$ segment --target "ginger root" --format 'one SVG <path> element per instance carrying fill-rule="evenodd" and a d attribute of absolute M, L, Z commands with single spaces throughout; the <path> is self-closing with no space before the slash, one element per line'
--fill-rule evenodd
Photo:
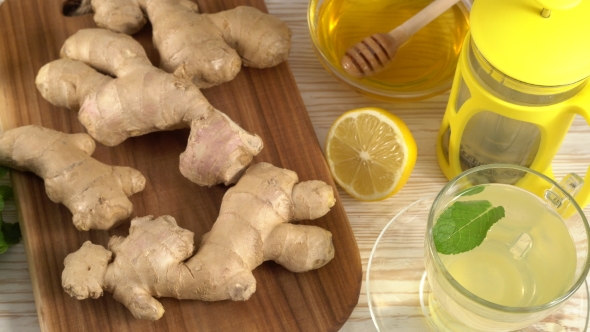
<path fill-rule="evenodd" d="M 220 84 L 232 80 L 238 73 L 242 65 L 257 68 L 265 68 L 274 66 L 286 60 L 291 46 L 291 32 L 287 25 L 273 16 L 262 12 L 252 7 L 243 6 L 213 14 L 199 14 L 197 4 L 188 0 L 82 0 L 80 5 L 73 15 L 80 15 L 88 13 L 93 9 L 95 23 L 100 27 L 127 34 L 135 34 L 146 24 L 146 14 L 153 27 L 153 42 L 160 55 L 161 61 L 160 68 L 192 80 L 196 86 L 203 88 Z"/>
<path fill-rule="evenodd" d="M 105 230 L 115 226 L 132 214 L 132 204 L 127 197 L 144 189 L 145 179 L 139 171 L 128 167 L 108 166 L 91 157 L 95 147 L 95 141 L 86 134 L 67 134 L 41 127 L 32 125 L 12 129 L 0 134 L 0 164 L 22 171 L 30 171 L 44 179 L 47 196 L 54 202 L 62 203 L 72 212 L 74 225 L 79 230 L 99 229 Z"/>
<path fill-rule="evenodd" d="M 297 175 L 292 171 L 278 168 L 266 163 L 259 163 L 250 167 L 236 185 L 228 190 L 224 196 L 218 218 L 209 233 L 204 235 L 198 252 L 193 257 L 193 233 L 178 226 L 174 218 L 170 216 L 136 218 L 132 220 L 128 237 L 111 237 L 107 249 L 87 242 L 77 251 L 67 256 L 64 262 L 65 268 L 62 274 L 62 286 L 67 293 L 78 299 L 101 296 L 103 289 L 113 293 L 113 297 L 124 304 L 134 316 L 140 319 L 157 320 L 164 314 L 164 307 L 154 298 L 167 297 L 213 301 L 229 299 L 235 300 L 247 300 L 256 291 L 256 281 L 251 271 L 267 260 L 273 260 L 294 272 L 302 272 L 322 267 L 334 257 L 334 251 L 331 233 L 319 227 L 289 224 L 290 220 L 319 218 L 328 212 L 335 202 L 332 187 L 320 181 L 307 181 L 299 183 Z M 109 263 L 112 254 L 115 259 Z"/>
<path fill-rule="evenodd" d="M 66 40 L 61 51 L 62 59 L 51 62 L 41 68 L 36 79 L 36 85 L 42 96 L 54 105 L 78 111 L 78 118 L 93 138 L 106 146 L 115 146 L 128 138 L 156 131 L 172 130 L 185 127 L 191 128 L 186 150 L 180 155 L 179 169 L 181 173 L 191 181 L 204 186 L 235 183 L 256 154 L 262 149 L 263 143 L 259 136 L 248 133 L 224 114 L 214 108 L 189 80 L 177 77 L 153 66 L 150 62 L 142 46 L 130 36 L 103 29 L 82 29 Z"/>

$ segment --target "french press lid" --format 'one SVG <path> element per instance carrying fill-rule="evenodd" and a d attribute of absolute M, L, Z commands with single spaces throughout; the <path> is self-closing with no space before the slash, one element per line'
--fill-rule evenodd
<path fill-rule="evenodd" d="M 582 80 L 590 76 L 590 0 L 475 0 L 470 14 L 471 34 L 475 45 L 488 62 L 502 73 L 522 82 L 542 86 L 555 86 L 568 85 Z"/>

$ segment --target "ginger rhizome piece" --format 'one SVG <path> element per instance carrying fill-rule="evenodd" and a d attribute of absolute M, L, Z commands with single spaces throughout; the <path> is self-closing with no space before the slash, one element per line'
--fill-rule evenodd
<path fill-rule="evenodd" d="M 160 55 L 161 61 L 160 67 L 179 76 L 189 78 L 199 87 L 204 88 L 227 82 L 235 77 L 243 65 L 256 68 L 265 68 L 274 66 L 287 59 L 291 45 L 291 32 L 287 25 L 275 17 L 252 7 L 243 6 L 213 14 L 199 13 L 197 4 L 188 0 L 82 0 L 80 5 L 73 15 L 80 15 L 95 11 L 94 20 L 99 27 L 132 35 L 140 30 L 146 23 L 146 14 L 152 24 L 154 44 Z"/>
<path fill-rule="evenodd" d="M 259 136 L 248 133 L 229 118 L 210 104 L 198 88 L 188 80 L 177 77 L 153 66 L 149 60 L 142 46 L 130 36 L 103 29 L 82 29 L 66 40 L 61 51 L 62 59 L 51 62 L 41 68 L 36 79 L 36 85 L 42 96 L 54 105 L 78 111 L 78 118 L 93 138 L 106 146 L 115 146 L 128 138 L 156 131 L 172 130 L 189 126 L 191 130 L 186 149 L 180 156 L 179 167 L 181 173 L 191 181 L 204 186 L 235 183 L 256 154 L 262 149 L 263 143 Z"/>
<path fill-rule="evenodd" d="M 293 272 L 302 272 L 322 267 L 334 257 L 334 251 L 331 233 L 317 226 L 289 224 L 291 220 L 319 218 L 328 212 L 335 202 L 333 188 L 321 181 L 307 181 L 299 183 L 297 175 L 292 171 L 278 168 L 266 163 L 259 163 L 250 167 L 235 186 L 229 189 L 223 197 L 219 216 L 210 231 L 204 235 L 198 252 L 193 255 L 193 233 L 178 226 L 174 218 L 170 216 L 136 218 L 132 220 L 128 237 L 111 237 L 107 249 L 87 242 L 77 251 L 67 256 L 64 263 L 65 268 L 62 274 L 62 286 L 66 292 L 77 299 L 96 298 L 102 294 L 102 289 L 112 293 L 114 298 L 124 304 L 136 318 L 154 320 L 160 319 L 164 312 L 162 305 L 154 298 L 167 297 L 213 301 L 229 299 L 234 300 L 247 300 L 256 291 L 256 281 L 251 271 L 267 260 L 273 260 Z M 108 264 L 111 253 L 115 258 Z"/>
<path fill-rule="evenodd" d="M 31 125 L 12 129 L 0 134 L 0 164 L 22 171 L 30 171 L 43 178 L 48 197 L 54 202 L 63 204 L 73 213 L 73 223 L 78 230 L 100 229 L 105 230 L 115 226 L 130 216 L 133 208 L 128 196 L 143 190 L 145 185 L 145 178 L 140 172 L 132 168 L 106 165 L 91 157 L 95 147 L 95 141 L 87 134 L 67 134 L 46 128 Z"/>

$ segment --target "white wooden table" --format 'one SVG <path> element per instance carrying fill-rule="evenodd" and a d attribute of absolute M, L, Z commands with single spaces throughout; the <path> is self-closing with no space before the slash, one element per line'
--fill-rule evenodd
<path fill-rule="evenodd" d="M 411 177 L 405 187 L 395 197 L 379 202 L 358 202 L 340 189 L 340 195 L 356 237 L 363 265 L 363 280 L 371 250 L 381 230 L 399 211 L 419 198 L 438 192 L 446 181 L 438 166 L 435 155 L 435 140 L 448 98 L 448 93 L 424 101 L 411 103 L 384 103 L 364 97 L 338 81 L 325 70 L 314 55 L 308 31 L 306 15 L 308 2 L 304 0 L 266 0 L 269 11 L 287 23 L 293 31 L 293 47 L 288 61 L 295 77 L 319 141 L 323 145 L 329 127 L 338 116 L 349 109 L 370 106 L 384 107 L 404 120 L 413 133 L 418 145 L 418 160 Z M 0 255 L 0 331 L 16 331 L 20 332 L 39 331 L 39 327 L 23 243 L 11 248 L 7 253 Z M 558 179 L 569 172 L 585 173 L 590 160 L 590 130 L 582 119 L 577 117 L 560 151 L 554 161 L 554 170 Z M 376 331 L 367 305 L 366 286 L 363 281 L 359 302 L 341 331 Z M 8 205 L 4 219 L 15 220 L 14 205 Z"/>

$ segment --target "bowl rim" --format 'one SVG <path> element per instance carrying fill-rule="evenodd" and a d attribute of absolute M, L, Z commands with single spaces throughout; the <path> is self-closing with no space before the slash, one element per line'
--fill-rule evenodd
<path fill-rule="evenodd" d="M 368 96 L 386 100 L 414 100 L 423 99 L 444 93 L 451 88 L 454 78 L 454 74 L 440 84 L 431 88 L 413 92 L 400 92 L 372 87 L 367 86 L 362 84 L 358 81 L 353 80 L 339 68 L 331 63 L 319 46 L 319 42 L 317 36 L 314 32 L 317 25 L 313 20 L 323 0 L 310 0 L 308 4 L 307 13 L 308 32 L 309 32 L 314 52 L 320 62 L 335 78 L 351 87 L 361 93 Z M 456 4 L 464 13 L 468 19 L 473 0 L 460 0 Z"/>

